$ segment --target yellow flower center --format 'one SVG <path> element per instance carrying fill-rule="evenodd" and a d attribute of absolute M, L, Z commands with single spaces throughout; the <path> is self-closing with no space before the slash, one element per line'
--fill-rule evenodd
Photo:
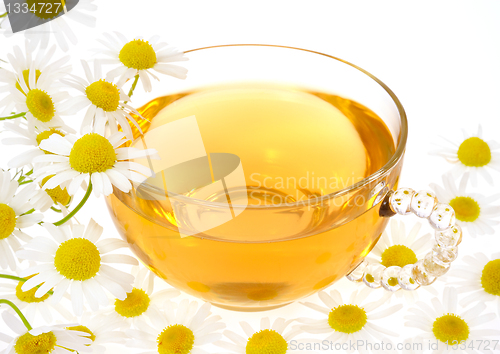
<path fill-rule="evenodd" d="M 120 61 L 127 67 L 139 70 L 143 70 L 152 68 L 155 64 L 157 60 L 156 54 L 152 46 L 146 41 L 140 39 L 131 41 L 124 45 L 120 51 L 119 56 Z"/>
<path fill-rule="evenodd" d="M 483 269 L 481 278 L 481 282 L 482 286 L 486 292 L 493 295 L 500 296 L 500 259 L 496 259 L 491 261 L 487 263 Z"/>
<path fill-rule="evenodd" d="M 456 197 L 450 201 L 449 204 L 455 211 L 456 218 L 460 221 L 467 222 L 473 222 L 479 217 L 480 213 L 480 209 L 479 205 L 475 200 L 470 197 Z"/>
<path fill-rule="evenodd" d="M 77 326 L 66 327 L 67 330 L 71 330 L 83 332 L 87 333 L 90 335 L 84 337 L 91 339 L 93 343 L 95 341 L 96 337 L 92 331 L 87 327 L 82 325 L 79 325 Z M 87 346 L 90 346 L 90 344 L 87 344 Z"/>
<path fill-rule="evenodd" d="M 90 241 L 84 238 L 73 238 L 62 243 L 58 248 L 55 255 L 54 262 L 57 271 L 66 278 L 73 280 L 82 281 L 90 279 L 96 275 L 100 268 L 100 263 L 101 259 L 100 254 L 96 246 Z"/>
<path fill-rule="evenodd" d="M 46 93 L 46 92 L 39 89 L 33 89 L 28 92 L 26 99 L 26 104 L 29 110 L 34 117 L 42 122 L 48 122 L 54 117 L 55 113 L 55 108 L 51 96 Z"/>
<path fill-rule="evenodd" d="M 195 338 L 193 332 L 188 328 L 182 325 L 174 324 L 176 325 L 171 325 L 164 329 L 160 334 L 157 339 L 158 347 L 158 354 L 186 354 L 190 353 L 194 345 L 194 340 Z"/>
<path fill-rule="evenodd" d="M 460 343 L 468 339 L 470 333 L 468 324 L 460 317 L 454 314 L 449 314 L 444 315 L 436 319 L 433 324 L 433 332 L 436 338 L 442 342 L 447 343 L 451 345 L 455 343 Z"/>
<path fill-rule="evenodd" d="M 382 253 L 381 260 L 381 264 L 387 267 L 396 266 L 403 267 L 409 264 L 415 264 L 418 260 L 413 250 L 403 245 L 394 245 L 389 247 Z"/>
<path fill-rule="evenodd" d="M 16 214 L 14 210 L 9 206 L 0 202 L 0 240 L 6 238 L 10 236 L 14 230 L 16 225 Z"/>
<path fill-rule="evenodd" d="M 46 0 L 42 1 L 36 0 L 26 0 L 27 6 L 30 12 L 31 12 L 36 16 L 42 19 L 50 19 L 56 17 L 59 13 L 63 11 L 63 4 L 62 0 Z"/>
<path fill-rule="evenodd" d="M 45 354 L 53 352 L 56 346 L 57 337 L 51 332 L 46 332 L 48 333 L 43 333 L 37 336 L 34 336 L 29 333 L 26 333 L 17 339 L 14 348 L 16 354 Z"/>
<path fill-rule="evenodd" d="M 71 198 L 66 188 L 62 189 L 59 185 L 54 188 L 50 189 L 45 189 L 45 191 L 51 198 L 54 202 L 55 203 L 60 203 L 60 204 L 65 206 L 69 204 L 71 199 Z M 55 175 L 51 175 L 44 178 L 41 183 L 42 186 L 51 178 Z"/>
<path fill-rule="evenodd" d="M 132 292 L 127 293 L 127 298 L 123 300 L 115 299 L 115 311 L 122 316 L 127 317 L 135 317 L 140 315 L 144 313 L 149 307 L 150 301 L 150 297 L 146 292 L 141 289 L 133 288 Z"/>
<path fill-rule="evenodd" d="M 50 137 L 51 135 L 56 134 L 57 134 L 63 137 L 65 136 L 65 134 L 59 130 L 54 128 L 50 128 L 49 130 L 43 131 L 36 136 L 36 140 L 38 145 L 44 140 Z M 52 154 L 51 152 L 41 149 L 45 154 Z"/>
<path fill-rule="evenodd" d="M 37 303 L 45 301 L 50 295 L 51 294 L 47 293 L 41 297 L 40 298 L 36 297 L 35 298 L 35 293 L 38 289 L 38 287 L 34 287 L 28 291 L 24 291 L 21 289 L 22 285 L 26 282 L 23 281 L 19 281 L 16 287 L 16 295 L 19 300 L 24 302 L 31 303 Z M 29 279 L 36 275 L 32 275 L 28 277 L 25 279 Z M 44 283 L 40 284 L 41 285 Z"/>
<path fill-rule="evenodd" d="M 328 321 L 330 327 L 337 331 L 348 334 L 357 332 L 363 328 L 367 322 L 367 315 L 365 310 L 355 305 L 345 304 L 347 305 L 341 305 L 331 310 L 329 314 Z"/>
<path fill-rule="evenodd" d="M 255 333 L 248 340 L 246 347 L 246 354 L 286 354 L 288 347 L 288 345 L 285 339 L 280 334 L 273 330 L 267 329 Z"/>
<path fill-rule="evenodd" d="M 29 69 L 27 69 L 22 71 L 24 81 L 29 90 L 30 89 L 29 82 Z M 41 72 L 37 69 L 35 73 L 35 82 L 37 82 L 39 77 L 41 74 Z M 25 95 L 26 95 L 19 83 L 17 81 L 15 87 Z"/>
<path fill-rule="evenodd" d="M 75 170 L 79 172 L 86 173 L 103 172 L 113 167 L 116 160 L 116 153 L 110 141 L 97 133 L 90 133 L 85 135 L 76 141 L 70 153 L 69 160 L 70 166 Z"/>
<path fill-rule="evenodd" d="M 120 94 L 117 86 L 102 79 L 89 85 L 86 89 L 86 93 L 87 97 L 96 107 L 101 108 L 105 111 L 109 112 L 114 111 L 118 108 L 120 98 Z"/>
<path fill-rule="evenodd" d="M 457 155 L 460 162 L 466 166 L 475 167 L 481 167 L 487 165 L 491 160 L 491 153 L 489 145 L 484 141 L 477 137 L 471 137 L 462 142 L 458 150 Z"/>

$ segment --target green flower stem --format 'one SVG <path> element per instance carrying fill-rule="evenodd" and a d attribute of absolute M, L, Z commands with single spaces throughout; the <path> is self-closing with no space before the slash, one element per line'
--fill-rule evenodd
<path fill-rule="evenodd" d="M 24 283 L 27 279 L 11 275 L 4 274 L 0 274 L 0 278 L 4 278 L 18 281 L 23 281 Z"/>
<path fill-rule="evenodd" d="M 29 279 L 27 279 L 20 277 L 15 276 L 6 274 L 1 274 L 0 272 L 0 278 L 2 278 L 14 280 L 22 282 L 25 282 Z M 53 291 L 51 290 L 47 292 L 51 295 L 53 295 Z M 39 285 L 35 286 L 38 288 L 41 286 Z"/>
<path fill-rule="evenodd" d="M 56 212 L 61 213 L 62 211 L 62 210 L 52 207 L 49 208 Z"/>
<path fill-rule="evenodd" d="M 6 17 L 8 14 L 8 12 L 6 12 L 2 14 L 1 13 L 0 18 Z"/>
<path fill-rule="evenodd" d="M 129 98 L 132 97 L 134 91 L 137 85 L 139 79 L 139 75 L 136 75 L 133 83 L 130 89 L 128 94 Z M 125 103 L 127 103 L 126 101 Z"/>
<path fill-rule="evenodd" d="M 18 314 L 24 325 L 25 325 L 28 330 L 32 330 L 32 327 L 26 318 L 20 310 L 15 304 L 8 300 L 4 299 L 0 299 L 0 304 L 6 304 L 13 308 L 16 313 Z"/>
<path fill-rule="evenodd" d="M 92 191 L 92 184 L 91 180 L 89 180 L 89 184 L 85 195 L 81 201 L 67 216 L 60 220 L 54 223 L 55 226 L 59 226 L 63 224 L 69 220 L 79 211 L 89 198 Z"/>
<path fill-rule="evenodd" d="M 23 178 L 23 181 L 19 182 L 19 185 L 23 185 L 26 184 L 31 183 L 34 181 L 32 180 L 24 180 Z"/>
<path fill-rule="evenodd" d="M 25 215 L 32 214 L 35 210 L 33 207 L 32 209 L 22 214 L 21 216 Z"/>
<path fill-rule="evenodd" d="M 14 179 L 16 178 L 19 173 L 21 173 L 21 175 L 18 180 L 19 185 L 29 183 L 33 182 L 33 180 L 29 180 L 29 182 L 24 182 L 24 181 L 26 178 L 26 176 L 31 176 L 29 175 L 33 174 L 33 169 L 32 169 L 29 171 L 25 174 L 24 175 L 22 170 L 18 171 L 14 177 Z M 22 183 L 23 182 L 25 183 Z"/>
<path fill-rule="evenodd" d="M 0 120 L 4 120 L 13 119 L 20 117 L 24 117 L 26 113 L 24 111 L 23 113 L 15 114 L 11 116 L 1 117 L 0 116 Z"/>

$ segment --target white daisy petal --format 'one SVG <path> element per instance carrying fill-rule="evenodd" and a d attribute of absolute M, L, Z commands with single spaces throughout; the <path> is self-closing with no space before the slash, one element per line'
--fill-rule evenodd
<path fill-rule="evenodd" d="M 325 305 L 329 308 L 333 308 L 337 306 L 338 304 L 329 296 L 324 292 L 322 291 L 318 293 L 318 295 L 319 297 Z"/>
<path fill-rule="evenodd" d="M 243 321 L 239 322 L 240 325 L 247 337 L 249 338 L 254 334 L 254 330 L 253 329 L 247 322 Z"/>
<path fill-rule="evenodd" d="M 67 187 L 68 194 L 73 195 L 77 192 L 78 188 L 80 188 L 82 184 L 85 180 L 87 176 L 87 175 L 82 173 L 75 177 L 73 179 L 70 184 L 68 188 Z"/>
<path fill-rule="evenodd" d="M 104 288 L 108 291 L 115 297 L 118 299 L 123 300 L 126 298 L 126 291 L 118 284 L 112 281 L 111 282 L 109 278 L 103 279 L 105 278 L 96 278 L 95 280 Z"/>
<path fill-rule="evenodd" d="M 111 182 L 107 174 L 103 172 L 100 173 L 103 184 L 103 194 L 104 196 L 108 196 L 113 193 L 113 187 Z"/>
<path fill-rule="evenodd" d="M 140 72 L 139 70 L 139 75 L 141 82 L 143 86 L 144 91 L 149 92 L 152 90 L 152 85 L 149 77 L 147 73 L 146 72 L 141 70 Z"/>
<path fill-rule="evenodd" d="M 79 316 L 82 314 L 83 310 L 83 296 L 82 283 L 79 281 L 73 281 L 70 286 L 70 290 L 73 309 L 75 315 Z"/>
<path fill-rule="evenodd" d="M 134 258 L 130 256 L 125 255 L 107 254 L 109 255 L 105 255 L 101 256 L 101 258 L 102 262 L 109 263 L 119 263 L 133 265 L 139 265 L 138 261 Z"/>
<path fill-rule="evenodd" d="M 122 191 L 126 193 L 127 193 L 131 190 L 132 186 L 128 178 L 119 172 L 111 169 L 105 172 L 111 183 L 116 187 Z"/>
<path fill-rule="evenodd" d="M 169 75 L 175 77 L 179 79 L 185 79 L 187 76 L 187 69 L 184 68 L 176 65 L 170 64 L 156 64 L 154 68 L 157 71 L 163 74 Z"/>
<path fill-rule="evenodd" d="M 65 156 L 69 156 L 72 147 L 69 143 L 67 139 L 57 134 L 52 134 L 50 137 L 42 141 L 39 146 L 41 149 L 57 154 Z"/>
<path fill-rule="evenodd" d="M 23 228 L 29 227 L 36 224 L 41 221 L 42 221 L 43 217 L 43 214 L 35 213 L 32 214 L 24 215 L 18 217 L 16 221 L 16 225 L 17 227 L 22 229 Z"/>
<path fill-rule="evenodd" d="M 101 254 L 104 254 L 115 250 L 120 248 L 124 248 L 128 246 L 128 245 L 125 241 L 117 239 L 105 239 L 96 243 L 96 245 L 99 250 Z"/>
<path fill-rule="evenodd" d="M 54 289 L 54 293 L 50 298 L 51 302 L 56 305 L 59 304 L 60 301 L 66 293 L 71 284 L 70 280 L 66 278 L 63 278 L 56 288 Z"/>
<path fill-rule="evenodd" d="M 76 177 L 79 176 L 80 173 L 76 171 L 70 170 L 69 170 L 57 174 L 49 179 L 43 186 L 43 189 L 51 189 L 55 188 L 65 182 L 71 180 Z"/>
<path fill-rule="evenodd" d="M 118 77 L 124 74 L 127 70 L 127 68 L 125 67 L 120 66 L 112 70 L 107 73 L 106 80 L 110 81 L 117 77 Z"/>
<path fill-rule="evenodd" d="M 10 313 L 5 311 L 2 311 L 2 315 L 1 315 L 4 322 L 11 330 L 18 334 L 23 334 L 27 332 L 26 328 L 18 318 L 14 317 L 15 316 Z"/>
<path fill-rule="evenodd" d="M 323 307 L 319 305 L 311 303 L 303 303 L 301 304 L 319 312 L 327 314 L 329 313 L 329 309 Z"/>
<path fill-rule="evenodd" d="M 54 271 L 52 275 L 47 279 L 45 281 L 37 290 L 35 293 L 35 297 L 41 297 L 44 295 L 56 285 L 59 283 L 62 277 L 61 276 L 58 272 Z"/>

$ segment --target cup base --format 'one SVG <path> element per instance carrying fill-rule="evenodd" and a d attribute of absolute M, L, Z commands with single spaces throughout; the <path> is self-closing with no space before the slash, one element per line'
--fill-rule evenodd
<path fill-rule="evenodd" d="M 290 302 L 286 303 L 272 306 L 250 307 L 233 306 L 214 303 L 210 303 L 214 306 L 223 309 L 232 311 L 245 312 L 257 312 L 268 311 L 276 309 L 292 304 L 294 302 Z"/>

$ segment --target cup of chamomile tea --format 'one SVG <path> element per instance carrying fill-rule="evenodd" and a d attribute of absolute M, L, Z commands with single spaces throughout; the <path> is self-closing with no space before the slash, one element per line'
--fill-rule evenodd
<path fill-rule="evenodd" d="M 137 110 L 148 120 L 136 120 L 143 132 L 132 126 L 135 139 L 130 146 L 156 149 L 161 160 L 134 160 L 152 169 L 152 176 L 139 183 L 128 194 L 116 189 L 107 201 L 114 223 L 137 257 L 161 278 L 178 289 L 223 308 L 242 311 L 268 310 L 288 304 L 324 289 L 355 269 L 375 245 L 389 220 L 379 212 L 387 193 L 396 188 L 402 165 L 407 137 L 407 121 L 403 107 L 392 91 L 378 79 L 366 71 L 341 59 L 314 51 L 273 45 L 223 45 L 187 51 L 188 79 L 164 83 L 164 95 L 152 100 Z"/>

